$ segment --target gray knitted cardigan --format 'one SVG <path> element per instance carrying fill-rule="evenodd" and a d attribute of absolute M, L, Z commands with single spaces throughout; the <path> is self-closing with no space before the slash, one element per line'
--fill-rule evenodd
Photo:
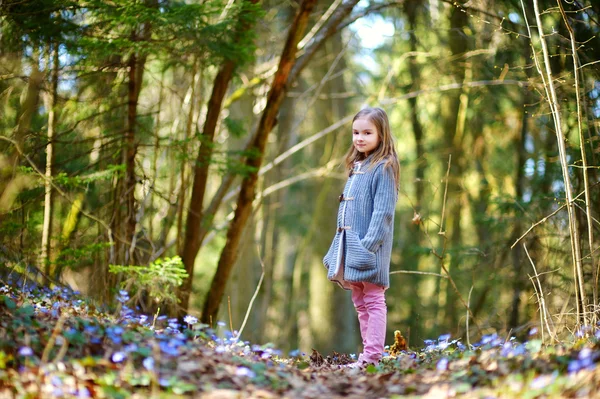
<path fill-rule="evenodd" d="M 349 282 L 368 282 L 385 287 L 389 287 L 389 275 L 395 207 L 398 193 L 391 168 L 385 166 L 385 160 L 371 166 L 368 157 L 352 171 L 340 199 L 337 221 L 336 234 L 323 262 L 328 271 L 328 279 L 339 282 L 342 287 L 346 288 L 340 278 Z"/>

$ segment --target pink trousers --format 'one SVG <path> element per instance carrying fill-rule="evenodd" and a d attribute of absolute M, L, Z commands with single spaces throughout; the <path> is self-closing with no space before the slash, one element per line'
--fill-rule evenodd
<path fill-rule="evenodd" d="M 359 357 L 359 361 L 376 364 L 381 360 L 384 350 L 386 330 L 386 323 L 387 309 L 384 295 L 386 288 L 368 282 L 354 283 L 349 283 L 352 294 L 352 300 L 358 315 L 359 323 L 363 346 L 363 352 Z"/>

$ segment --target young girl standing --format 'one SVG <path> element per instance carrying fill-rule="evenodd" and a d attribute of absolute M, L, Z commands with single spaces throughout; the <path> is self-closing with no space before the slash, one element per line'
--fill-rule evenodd
<path fill-rule="evenodd" d="M 377 364 L 380 360 L 384 351 L 387 311 L 384 294 L 389 285 L 389 273 L 392 244 L 394 213 L 398 193 L 399 163 L 389 125 L 387 114 L 380 108 L 365 108 L 358 112 L 352 122 L 352 144 L 345 158 L 345 166 L 349 173 L 349 178 L 339 199 L 340 205 L 338 213 L 336 233 L 330 248 L 322 261 L 328 270 L 328 279 L 351 291 L 353 304 L 357 310 L 363 346 L 363 351 L 353 367 L 362 367 L 370 363 Z"/>

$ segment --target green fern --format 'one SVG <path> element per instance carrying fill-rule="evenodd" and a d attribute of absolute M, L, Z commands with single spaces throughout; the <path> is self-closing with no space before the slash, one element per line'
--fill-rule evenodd
<path fill-rule="evenodd" d="M 176 256 L 171 258 L 158 259 L 147 266 L 142 266 L 134 265 L 130 266 L 116 265 L 109 265 L 109 272 L 116 274 L 121 274 L 125 276 L 125 280 L 121 284 L 121 288 L 127 290 L 131 297 L 131 301 L 138 302 L 144 293 L 147 297 L 157 303 L 170 304 L 177 303 L 178 300 L 175 294 L 175 288 L 181 285 L 188 275 L 180 257 Z"/>

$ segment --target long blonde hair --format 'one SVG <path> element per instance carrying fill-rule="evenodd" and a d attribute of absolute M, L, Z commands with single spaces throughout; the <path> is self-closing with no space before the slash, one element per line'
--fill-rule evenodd
<path fill-rule="evenodd" d="M 390 128 L 388 117 L 386 113 L 383 109 L 376 107 L 372 108 L 368 107 L 360 110 L 353 118 L 352 123 L 359 119 L 365 119 L 372 123 L 375 127 L 380 140 L 378 147 L 368 156 L 371 157 L 370 167 L 378 164 L 380 160 L 385 160 L 385 167 L 391 167 L 397 188 L 399 185 L 399 162 Z M 365 154 L 358 151 L 352 143 L 345 157 L 345 166 L 349 173 L 353 168 L 355 162 L 362 161 L 368 157 Z"/>

